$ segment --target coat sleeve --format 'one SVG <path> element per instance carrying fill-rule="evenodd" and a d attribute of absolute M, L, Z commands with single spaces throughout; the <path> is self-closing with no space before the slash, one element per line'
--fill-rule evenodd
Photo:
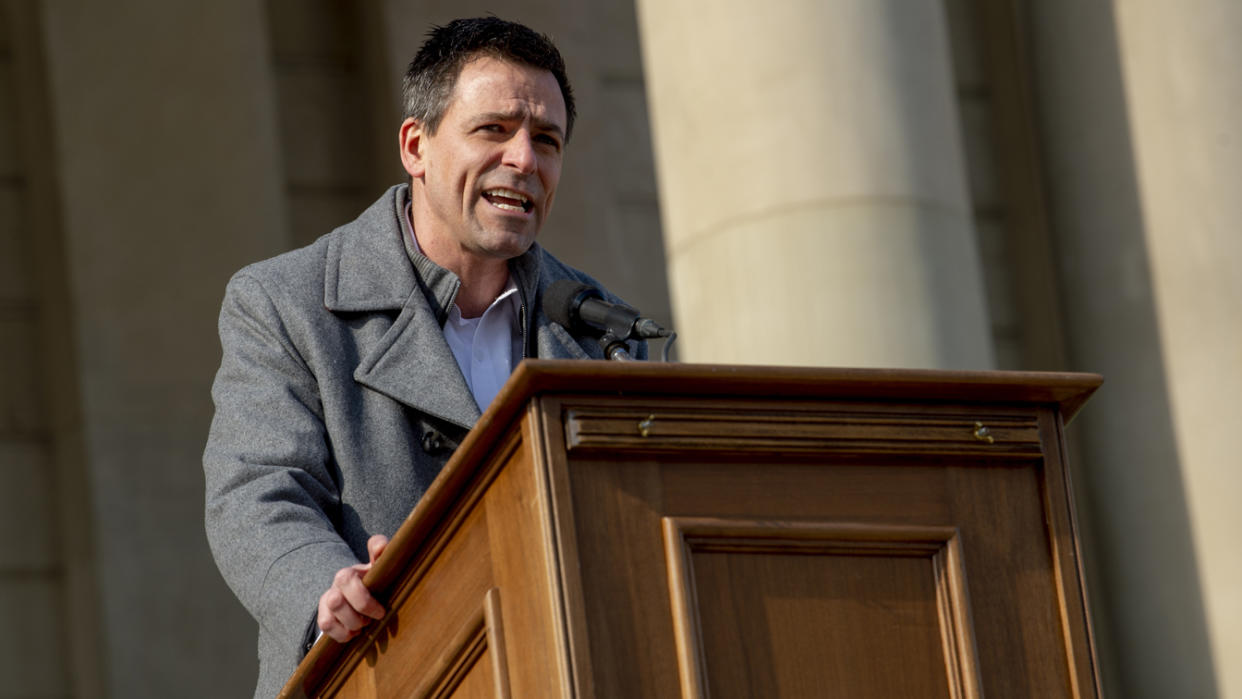
<path fill-rule="evenodd" d="M 210 547 L 223 577 L 265 632 L 300 658 L 311 635 L 318 598 L 329 586 L 336 571 L 359 561 L 334 528 L 330 514 L 339 508 L 339 487 L 332 476 L 330 455 L 317 381 L 291 339 L 275 303 L 259 281 L 242 273 L 229 282 L 219 321 L 223 358 L 212 392 L 216 410 L 204 455 L 206 490 L 205 525 Z"/>

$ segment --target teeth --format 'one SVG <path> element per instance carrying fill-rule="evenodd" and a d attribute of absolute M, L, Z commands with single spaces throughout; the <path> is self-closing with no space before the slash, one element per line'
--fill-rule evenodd
<path fill-rule="evenodd" d="M 516 212 L 523 212 L 525 211 L 524 207 L 520 206 L 515 206 L 503 203 L 497 202 L 491 202 L 492 205 L 499 208 Z"/>
<path fill-rule="evenodd" d="M 486 193 L 494 195 L 518 200 L 524 203 L 528 203 L 528 198 L 520 193 L 512 190 L 501 188 L 486 190 Z"/>

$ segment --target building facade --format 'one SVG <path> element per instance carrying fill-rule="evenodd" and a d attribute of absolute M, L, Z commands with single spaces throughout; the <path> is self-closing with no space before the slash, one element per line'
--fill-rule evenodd
<path fill-rule="evenodd" d="M 1231 534 L 1242 529 L 1242 461 L 1233 449 L 1242 379 L 1242 6 L 1229 0 L 779 0 L 771 4 L 730 0 L 514 0 L 501 7 L 471 0 L 268 0 L 261 2 L 5 0 L 0 5 L 0 469 L 16 488 L 0 515 L 0 614 L 16 631 L 0 636 L 0 698 L 247 696 L 255 677 L 254 625 L 215 572 L 202 531 L 201 452 L 212 410 L 208 390 L 220 356 L 214 326 L 226 280 L 238 267 L 312 240 L 352 217 L 402 175 L 395 151 L 400 75 L 430 23 L 492 11 L 550 33 L 566 55 L 581 111 L 544 245 L 678 331 L 680 360 L 728 363 L 1092 371 L 1107 381 L 1072 426 L 1074 478 L 1101 675 L 1110 697 L 1242 697 L 1242 551 Z"/>

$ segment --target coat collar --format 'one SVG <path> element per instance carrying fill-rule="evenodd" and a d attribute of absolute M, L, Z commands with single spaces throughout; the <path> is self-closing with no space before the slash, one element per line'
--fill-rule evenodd
<path fill-rule="evenodd" d="M 325 261 L 324 306 L 332 312 L 365 312 L 401 309 L 410 295 L 417 287 L 417 280 L 401 241 L 398 213 L 405 200 L 408 185 L 399 185 L 391 188 L 376 202 L 369 207 L 353 222 L 343 227 L 329 238 Z"/>
<path fill-rule="evenodd" d="M 390 188 L 382 198 L 330 238 L 325 261 L 324 306 L 336 314 L 396 312 L 396 318 L 377 341 L 359 347 L 361 359 L 353 374 L 356 381 L 416 410 L 470 428 L 481 414 L 441 331 L 445 312 L 455 297 L 460 282 L 456 276 L 422 256 L 407 253 L 400 224 L 408 194 L 407 184 Z M 586 353 L 563 328 L 550 323 L 538 308 L 541 287 L 548 281 L 542 273 L 544 253 L 537 244 L 510 264 L 523 297 L 520 319 L 525 337 L 537 356 L 586 358 Z"/>

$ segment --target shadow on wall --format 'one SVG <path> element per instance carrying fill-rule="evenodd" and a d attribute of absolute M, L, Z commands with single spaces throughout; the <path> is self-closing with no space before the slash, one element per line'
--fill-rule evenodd
<path fill-rule="evenodd" d="M 1176 437 L 1173 426 L 1152 283 L 1114 16 L 1108 3 L 1023 3 L 1027 26 L 1054 242 L 1065 304 L 1063 311 L 1071 369 L 1101 372 L 1107 381 L 1069 432 L 1081 448 L 1076 476 L 1088 581 L 1105 693 L 1127 697 L 1214 697 L 1218 694 Z"/>

